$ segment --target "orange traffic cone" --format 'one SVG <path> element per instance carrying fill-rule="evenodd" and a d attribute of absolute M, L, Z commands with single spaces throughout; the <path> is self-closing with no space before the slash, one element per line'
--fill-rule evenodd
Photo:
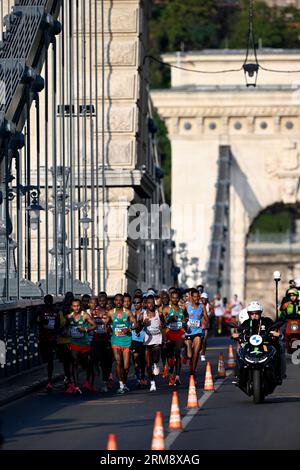
<path fill-rule="evenodd" d="M 227 367 L 228 369 L 232 369 L 235 368 L 235 361 L 234 356 L 233 349 L 232 345 L 229 345 L 228 354 L 228 358 Z"/>
<path fill-rule="evenodd" d="M 109 434 L 107 444 L 107 450 L 118 450 L 117 442 L 115 433 L 114 435 L 113 433 Z"/>
<path fill-rule="evenodd" d="M 161 411 L 157 411 L 155 417 L 155 418 L 152 441 L 151 450 L 166 450 L 165 447 L 164 437 L 163 422 L 162 415 Z"/>
<path fill-rule="evenodd" d="M 204 391 L 214 391 L 214 387 L 212 375 L 211 366 L 209 361 L 207 361 L 206 372 L 205 376 Z"/>
<path fill-rule="evenodd" d="M 187 408 L 198 408 L 197 394 L 196 393 L 195 380 L 193 375 L 190 376 L 189 386 L 188 397 Z"/>
<path fill-rule="evenodd" d="M 224 361 L 224 356 L 222 351 L 219 356 L 218 369 L 217 377 L 220 378 L 225 378 L 226 376 L 225 366 Z"/>
<path fill-rule="evenodd" d="M 182 425 L 181 420 L 179 406 L 178 398 L 178 394 L 175 390 L 173 393 L 172 400 L 170 417 L 169 424 L 169 429 L 182 429 Z"/>

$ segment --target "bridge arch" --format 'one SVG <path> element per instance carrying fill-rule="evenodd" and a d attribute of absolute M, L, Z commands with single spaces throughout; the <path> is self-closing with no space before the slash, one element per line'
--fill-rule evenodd
<path fill-rule="evenodd" d="M 245 299 L 248 300 L 256 298 L 261 300 L 264 304 L 268 313 L 270 314 L 274 313 L 275 298 L 274 283 L 272 275 L 273 271 L 278 270 L 282 273 L 282 280 L 280 286 L 280 295 L 283 295 L 290 279 L 300 276 L 300 203 L 286 204 L 281 202 L 277 202 L 261 210 L 252 221 L 246 236 L 245 257 Z"/>

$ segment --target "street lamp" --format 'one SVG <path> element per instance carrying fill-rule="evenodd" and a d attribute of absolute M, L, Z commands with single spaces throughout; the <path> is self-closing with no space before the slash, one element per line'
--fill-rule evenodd
<path fill-rule="evenodd" d="M 84 202 L 79 204 L 82 208 L 83 217 L 78 221 L 82 224 L 82 225 L 84 232 L 84 268 L 85 282 L 87 282 L 88 278 L 88 239 L 87 232 L 91 223 L 92 223 L 92 219 L 88 217 L 88 213 L 89 207 L 88 202 Z"/>
<path fill-rule="evenodd" d="M 249 87 L 256 87 L 258 74 L 259 66 L 259 64 L 257 63 L 244 63 L 243 67 L 246 81 L 246 86 Z M 250 82 L 250 79 L 254 79 L 252 80 Z"/>
<path fill-rule="evenodd" d="M 25 209 L 29 212 L 30 220 L 30 225 L 31 229 L 35 231 L 39 229 L 38 228 L 40 221 L 40 212 L 44 210 L 44 209 L 39 203 L 39 196 L 38 191 L 32 191 L 30 195 L 32 199 L 32 200 L 31 204 Z"/>
<path fill-rule="evenodd" d="M 276 322 L 278 319 L 278 285 L 281 279 L 281 273 L 279 271 L 275 271 L 273 274 L 273 278 L 275 282 L 275 297 L 276 315 Z"/>

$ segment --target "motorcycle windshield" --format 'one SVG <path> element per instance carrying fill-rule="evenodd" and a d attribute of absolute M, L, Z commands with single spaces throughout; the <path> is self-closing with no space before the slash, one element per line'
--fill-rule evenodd
<path fill-rule="evenodd" d="M 247 343 L 244 348 L 244 359 L 249 363 L 261 363 L 265 362 L 274 355 L 274 347 L 263 343 L 259 346 L 254 346 L 249 343 Z"/>

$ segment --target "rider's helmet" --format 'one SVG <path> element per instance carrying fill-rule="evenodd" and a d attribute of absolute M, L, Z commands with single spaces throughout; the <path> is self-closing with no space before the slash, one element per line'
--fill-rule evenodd
<path fill-rule="evenodd" d="M 288 290 L 286 295 L 289 296 L 294 295 L 298 297 L 299 295 L 299 293 L 297 289 L 293 288 L 294 289 L 290 289 Z"/>
<path fill-rule="evenodd" d="M 208 299 L 208 294 L 205 292 L 204 291 L 201 295 L 201 298 Z"/>
<path fill-rule="evenodd" d="M 263 308 L 261 304 L 257 301 L 253 301 L 249 303 L 247 307 L 247 312 L 248 314 L 252 312 L 258 312 L 262 314 L 263 310 Z"/>
<path fill-rule="evenodd" d="M 299 291 L 300 287 L 300 278 L 298 278 L 294 279 L 295 288 L 296 287 Z"/>

